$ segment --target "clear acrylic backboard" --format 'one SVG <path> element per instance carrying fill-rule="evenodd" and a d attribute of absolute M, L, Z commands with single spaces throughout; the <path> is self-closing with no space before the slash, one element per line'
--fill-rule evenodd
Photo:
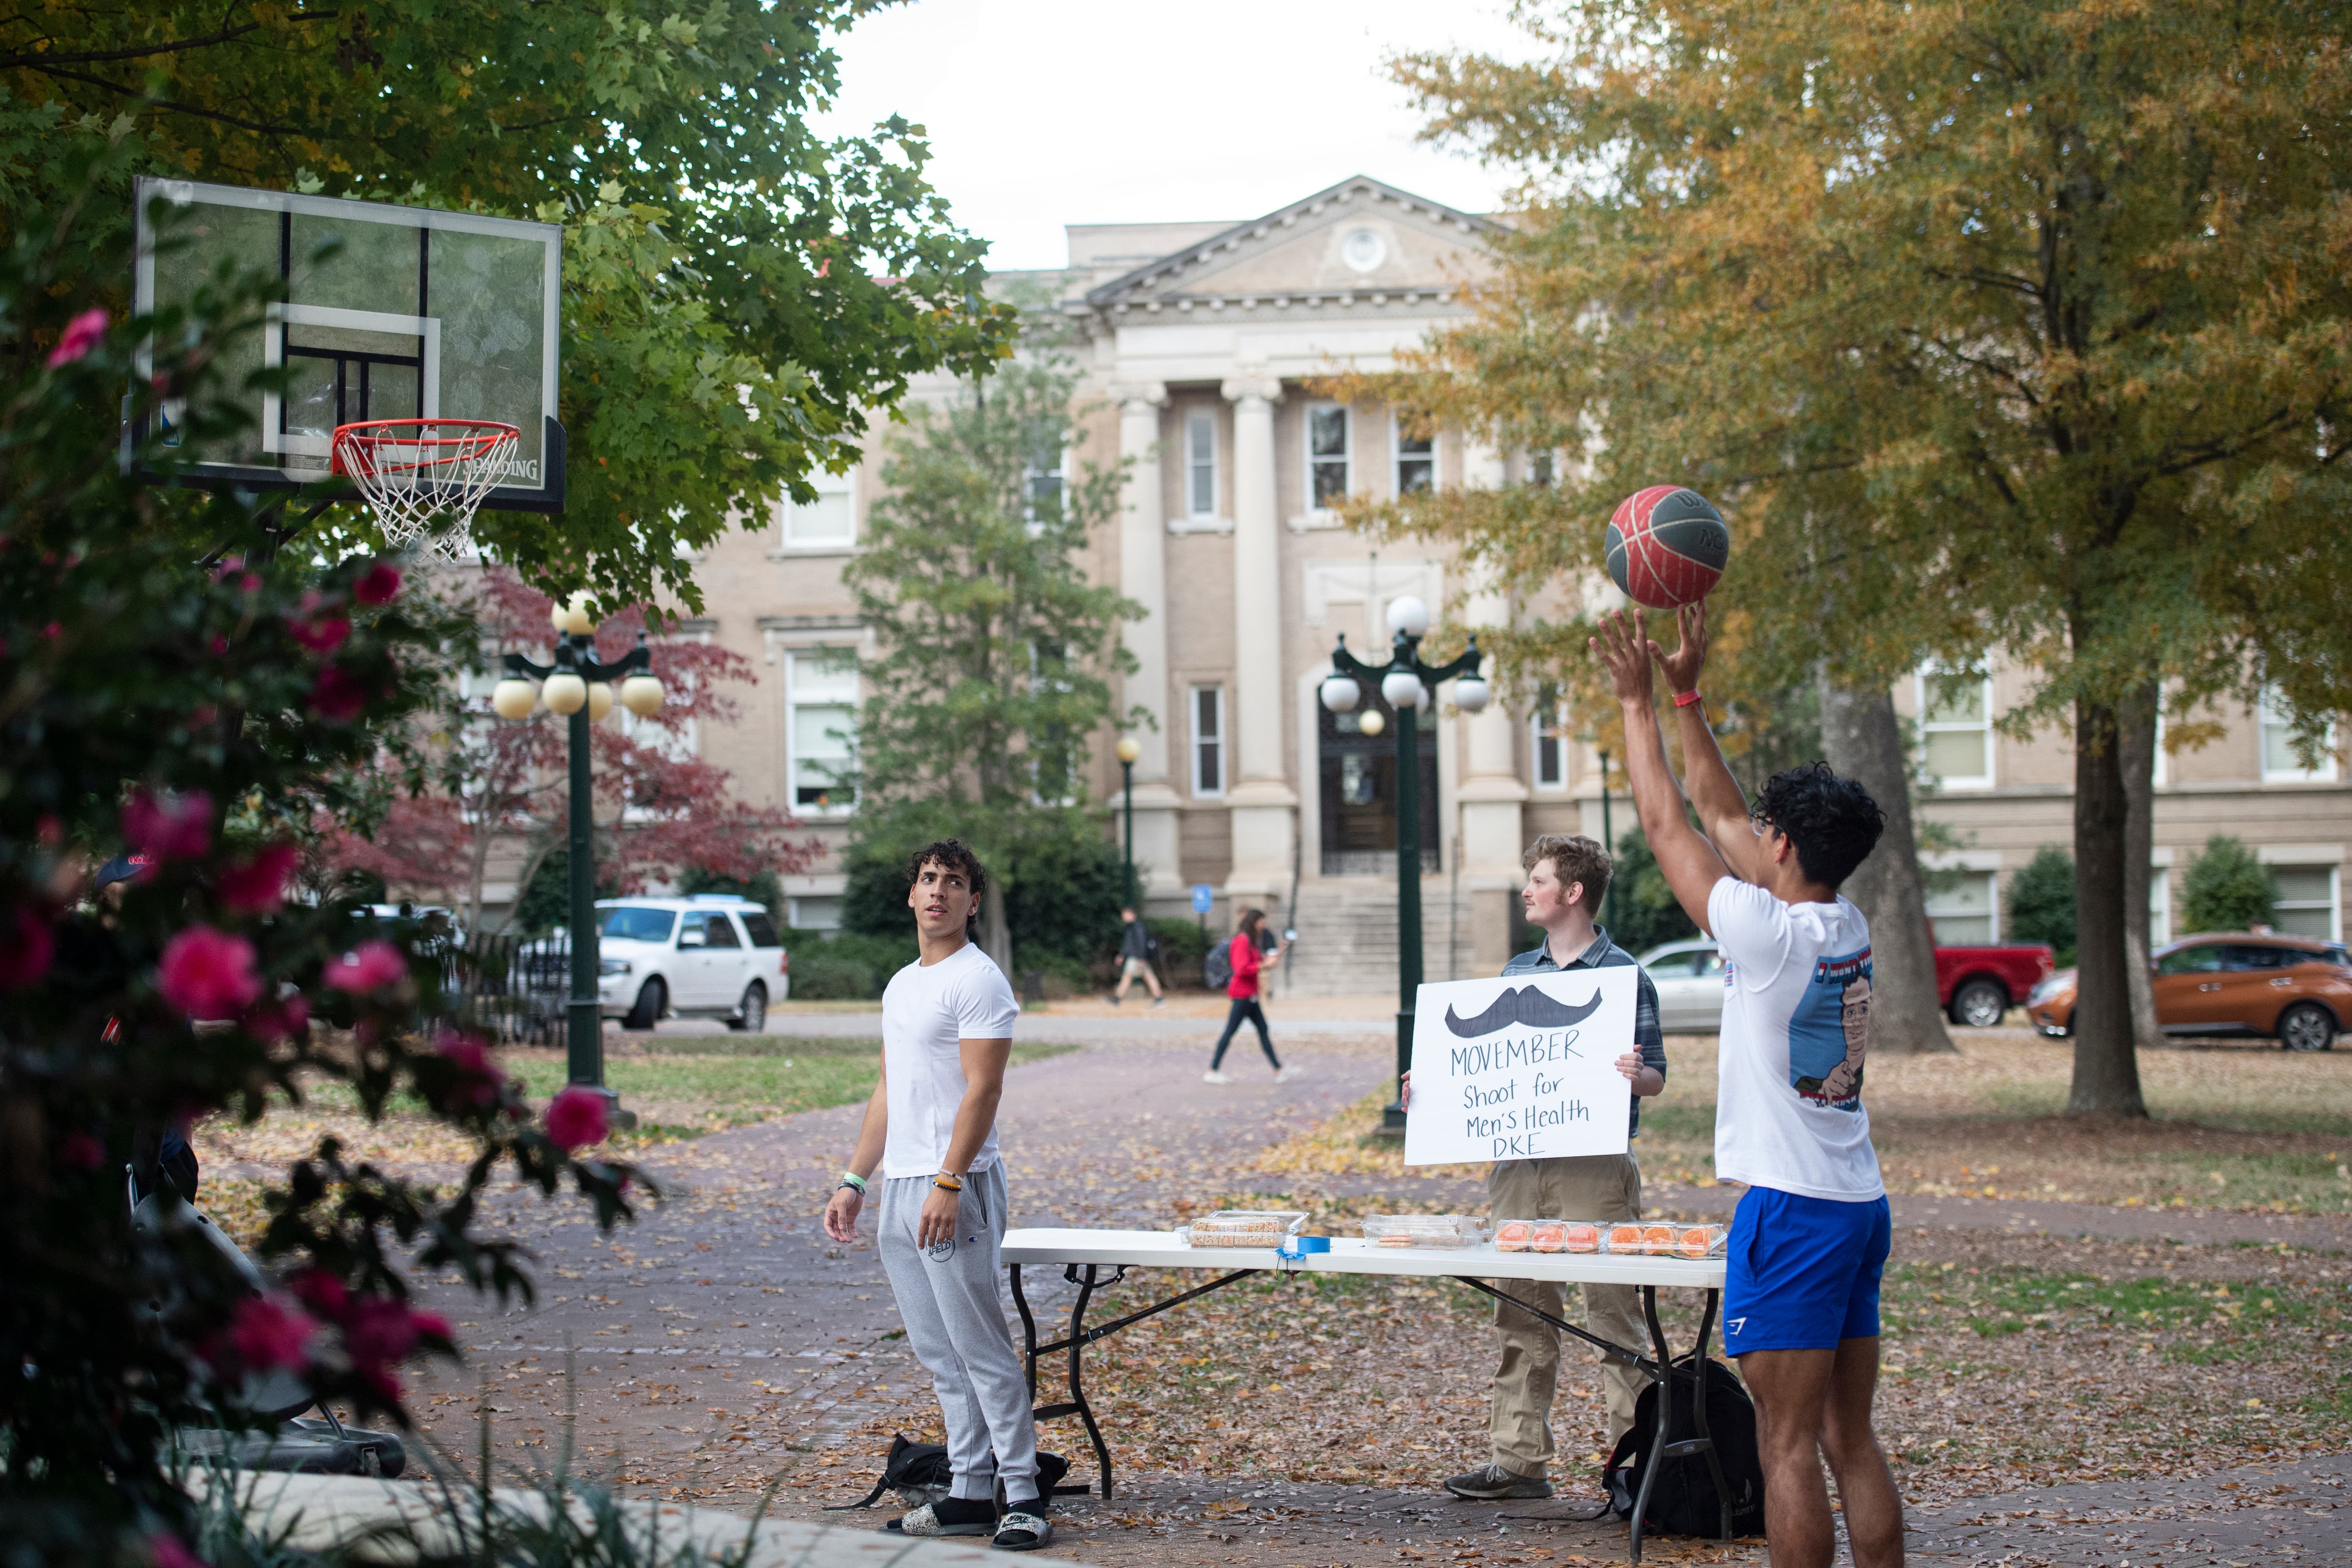
<path fill-rule="evenodd" d="M 339 198 L 145 178 L 137 181 L 138 240 L 134 306 L 142 312 L 183 300 L 226 259 L 276 272 L 286 285 L 287 301 L 272 306 L 264 332 L 238 342 L 224 370 L 227 385 L 240 388 L 252 370 L 284 367 L 292 373 L 286 393 L 251 393 L 253 424 L 232 447 L 192 453 L 180 476 L 185 482 L 257 489 L 307 485 L 328 478 L 336 426 L 369 420 L 433 418 L 494 420 L 517 426 L 521 436 L 507 476 L 482 502 L 491 510 L 561 511 L 564 496 L 563 432 L 557 419 L 561 289 L 561 228 L 554 225 Z M 185 210 L 159 251 L 148 208 L 157 195 Z M 320 246 L 331 238 L 340 247 L 320 258 Z M 172 409 L 165 405 L 163 436 L 170 440 Z"/>

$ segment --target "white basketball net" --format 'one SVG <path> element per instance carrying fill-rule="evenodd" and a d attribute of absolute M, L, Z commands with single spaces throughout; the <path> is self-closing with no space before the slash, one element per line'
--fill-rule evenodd
<path fill-rule="evenodd" d="M 332 439 L 332 470 L 352 479 L 373 511 L 388 543 L 397 549 L 416 546 L 446 562 L 457 563 L 470 547 L 470 521 L 491 489 L 507 479 L 520 439 L 517 426 L 490 421 L 447 419 L 411 419 L 369 422 L 338 426 Z"/>

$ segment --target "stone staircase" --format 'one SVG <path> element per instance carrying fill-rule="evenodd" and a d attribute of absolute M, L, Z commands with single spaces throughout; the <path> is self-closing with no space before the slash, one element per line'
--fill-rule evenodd
<path fill-rule="evenodd" d="M 1396 889 L 1392 879 L 1348 877 L 1302 880 L 1297 908 L 1282 921 L 1300 932 L 1288 958 L 1287 972 L 1270 989 L 1274 997 L 1350 995 L 1391 992 L 1396 988 L 1398 958 Z M 1423 978 L 1433 982 L 1472 974 L 1472 901 L 1465 889 L 1454 921 L 1448 918 L 1449 878 L 1426 877 L 1422 889 Z M 1453 957 L 1449 963 L 1449 935 L 1454 937 Z"/>

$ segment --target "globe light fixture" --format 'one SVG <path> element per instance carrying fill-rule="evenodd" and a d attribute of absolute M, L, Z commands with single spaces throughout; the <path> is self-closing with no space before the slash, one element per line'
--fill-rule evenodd
<path fill-rule="evenodd" d="M 1335 714 L 1352 712 L 1361 702 L 1362 693 L 1360 684 L 1347 676 L 1334 674 L 1325 679 L 1319 689 L 1319 700 L 1326 709 Z"/>
<path fill-rule="evenodd" d="M 662 683 L 650 674 L 633 674 L 621 684 L 619 700 L 623 707 L 635 716 L 641 718 L 648 717 L 661 709 L 665 702 L 666 693 Z"/>
<path fill-rule="evenodd" d="M 1376 737 L 1383 731 L 1386 723 L 1384 715 L 1378 708 L 1365 710 L 1359 721 L 1359 731 L 1366 736 Z"/>
<path fill-rule="evenodd" d="M 526 718 L 538 704 L 538 689 L 529 680 L 509 677 L 499 681 L 493 689 L 490 700 L 493 710 L 499 718 L 515 721 Z"/>
<path fill-rule="evenodd" d="M 1483 711 L 1489 705 L 1491 691 L 1487 682 L 1475 675 L 1461 678 L 1454 685 L 1454 702 L 1462 712 L 1475 715 Z"/>
<path fill-rule="evenodd" d="M 1381 694 L 1391 707 L 1399 710 L 1421 708 L 1426 695 L 1426 689 L 1417 674 L 1410 670 L 1393 670 L 1384 676 L 1381 682 Z"/>
<path fill-rule="evenodd" d="M 600 722 L 609 715 L 614 704 L 614 697 L 611 682 L 596 681 L 589 684 L 588 708 L 591 723 Z"/>
<path fill-rule="evenodd" d="M 593 633 L 596 624 L 589 611 L 590 597 L 584 591 L 574 595 L 568 600 L 557 603 L 551 611 L 551 619 L 557 632 L 584 637 Z"/>
<path fill-rule="evenodd" d="M 1419 596 L 1405 595 L 1391 601 L 1387 610 L 1387 623 L 1392 634 L 1417 638 L 1426 634 L 1430 620 L 1427 605 Z"/>
<path fill-rule="evenodd" d="M 589 700 L 588 683 L 577 674 L 569 670 L 560 669 L 546 679 L 541 695 L 551 713 L 567 717 L 580 710 Z"/>
<path fill-rule="evenodd" d="M 1122 764 L 1131 765 L 1140 758 L 1142 747 L 1133 736 L 1120 738 L 1115 748 L 1115 754 Z"/>

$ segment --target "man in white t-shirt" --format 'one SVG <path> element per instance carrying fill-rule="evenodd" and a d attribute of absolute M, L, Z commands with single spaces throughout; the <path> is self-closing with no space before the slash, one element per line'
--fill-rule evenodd
<path fill-rule="evenodd" d="M 950 1496 L 892 1521 L 885 1528 L 915 1536 L 987 1535 L 996 1548 L 1027 1552 L 1045 1545 L 1052 1534 L 1038 1479 L 1034 1425 L 1025 1373 L 1008 1332 L 998 1295 L 1008 1195 L 994 1124 L 1019 1006 L 1004 975 L 971 938 L 971 925 L 985 886 L 985 873 L 970 849 L 952 839 L 929 845 L 910 859 L 908 902 L 916 916 L 919 958 L 895 974 L 883 995 L 883 1076 L 868 1102 L 854 1158 L 827 1205 L 824 1227 L 835 1241 L 852 1242 L 872 1173 L 881 1166 L 878 1246 L 912 1350 L 932 1375 L 944 1418 L 952 1480 Z"/>
<path fill-rule="evenodd" d="M 1878 843 L 1885 813 L 1860 785 L 1817 763 L 1774 774 L 1751 807 L 1722 759 L 1697 689 L 1707 643 L 1703 607 L 1680 610 L 1680 646 L 1669 656 L 1627 612 L 1604 616 L 1592 646 L 1606 664 L 1623 715 L 1627 770 L 1643 827 L 1664 879 L 1690 917 L 1714 936 L 1728 964 L 1719 1042 L 1716 1175 L 1746 1185 L 1730 1228 L 1723 1309 L 1725 1340 L 1756 1403 L 1770 1555 L 1777 1568 L 1828 1568 L 1835 1551 L 1834 1526 L 1820 1469 L 1823 1455 L 1836 1478 L 1855 1568 L 1891 1568 L 1903 1561 L 1901 1502 L 1870 1422 L 1879 1360 L 1879 1286 L 1891 1239 L 1888 1206 L 1861 1098 L 1872 968 L 1867 921 L 1837 890 Z M 1653 694 L 1653 666 L 1664 674 L 1673 696 L 1695 829 L 1668 763 Z"/>

